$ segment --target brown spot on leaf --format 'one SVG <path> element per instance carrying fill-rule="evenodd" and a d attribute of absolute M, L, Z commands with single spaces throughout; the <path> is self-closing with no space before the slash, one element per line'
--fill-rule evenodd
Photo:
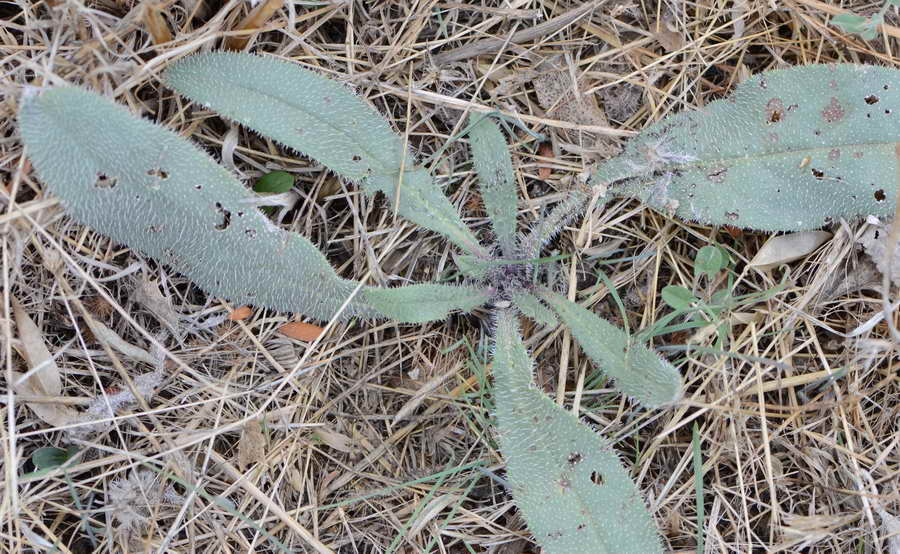
<path fill-rule="evenodd" d="M 842 106 L 836 97 L 832 97 L 829 103 L 822 111 L 822 118 L 828 123 L 834 123 L 843 119 L 845 112 Z"/>
<path fill-rule="evenodd" d="M 727 219 L 731 221 L 737 221 L 739 218 L 739 214 L 736 212 L 728 212 L 725 214 Z"/>
<path fill-rule="evenodd" d="M 819 180 L 823 180 L 825 175 L 825 173 L 824 172 L 820 170 L 815 168 L 811 168 L 811 172 L 816 179 Z"/>
<path fill-rule="evenodd" d="M 767 124 L 773 124 L 781 122 L 785 115 L 785 106 L 780 98 L 775 97 L 775 98 L 770 99 L 766 105 L 766 120 Z"/>
<path fill-rule="evenodd" d="M 857 151 L 852 153 L 852 157 L 855 159 L 861 159 L 863 156 L 863 152 L 861 151 Z"/>
<path fill-rule="evenodd" d="M 864 100 L 867 104 L 871 105 L 875 104 L 879 102 L 879 97 L 873 94 L 872 94 L 865 97 Z"/>
<path fill-rule="evenodd" d="M 828 154 L 828 159 L 832 161 L 837 161 L 840 157 L 841 153 L 840 149 L 835 148 L 835 149 L 830 150 Z"/>
<path fill-rule="evenodd" d="M 768 138 L 770 142 L 775 143 L 779 142 L 779 136 L 776 132 L 772 132 L 768 134 Z"/>
<path fill-rule="evenodd" d="M 880 203 L 885 201 L 886 197 L 886 195 L 883 189 L 878 189 L 880 190 L 875 191 L 874 196 L 875 200 Z"/>

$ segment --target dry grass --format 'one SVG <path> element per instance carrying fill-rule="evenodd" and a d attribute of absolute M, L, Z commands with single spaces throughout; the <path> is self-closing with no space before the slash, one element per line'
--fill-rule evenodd
<path fill-rule="evenodd" d="M 31 552 L 53 543 L 60 552 L 535 552 L 501 481 L 503 466 L 491 425 L 491 386 L 485 362 L 486 314 L 462 315 L 432 326 L 337 325 L 316 344 L 285 339 L 275 329 L 291 316 L 258 310 L 243 321 L 227 321 L 229 306 L 154 263 L 70 221 L 32 173 L 15 128 L 16 101 L 24 85 L 65 81 L 86 85 L 195 139 L 249 180 L 272 167 L 292 171 L 306 197 L 287 223 L 319 244 L 347 277 L 360 278 L 371 269 L 374 283 L 432 279 L 449 268 L 448 246 L 392 216 L 388 207 L 240 128 L 236 149 L 228 142 L 229 125 L 162 88 L 157 77 L 174 59 L 248 37 L 247 49 L 277 55 L 351 83 L 401 130 L 423 156 L 436 151 L 454 134 L 464 110 L 499 110 L 552 140 L 539 156 L 536 139 L 518 128 L 514 148 L 526 216 L 535 217 L 585 166 L 614 152 L 625 136 L 666 115 L 720 98 L 745 75 L 776 67 L 822 62 L 859 62 L 897 66 L 898 38 L 864 42 L 827 24 L 841 9 L 870 14 L 881 3 L 790 0 L 608 2 L 575 18 L 552 20 L 584 4 L 565 0 L 287 2 L 258 29 L 240 31 L 251 8 L 246 1 L 20 0 L 0 5 L 0 54 L 2 58 L 0 238 L 3 282 L 0 357 L 5 388 L 13 372 L 27 370 L 12 313 L 13 297 L 36 323 L 59 368 L 63 388 L 50 402 L 78 409 L 135 385 L 127 381 L 161 368 L 164 374 L 145 400 L 122 406 L 103 432 L 79 440 L 72 430 L 48 425 L 11 393 L 3 395 L 3 480 L 0 507 L 0 551 Z M 646 413 L 612 393 L 562 330 L 541 334 L 527 327 L 543 387 L 612 437 L 647 495 L 669 551 L 694 552 L 697 532 L 690 429 L 699 426 L 705 472 L 706 552 L 888 552 L 884 514 L 900 514 L 900 388 L 894 344 L 883 321 L 848 339 L 844 337 L 882 310 L 879 289 L 838 287 L 861 272 L 855 224 L 843 225 L 818 253 L 791 266 L 791 286 L 739 311 L 748 315 L 727 330 L 732 356 L 670 351 L 690 386 L 683 404 L 664 412 Z M 725 244 L 736 263 L 735 294 L 772 290 L 783 275 L 745 267 L 766 236 L 683 224 L 625 202 L 598 209 L 566 231 L 554 247 L 577 254 L 568 269 L 599 311 L 614 319 L 619 312 L 584 254 L 616 244 L 610 258 L 639 258 L 604 266 L 625 302 L 632 328 L 647 328 L 668 311 L 658 294 L 667 283 L 691 286 L 696 249 L 711 242 Z M 452 177 L 452 198 L 475 226 L 483 221 L 462 143 L 455 141 L 434 167 L 437 174 Z M 31 477 L 35 449 L 74 442 L 81 452 L 67 467 Z M 656 346 L 682 345 L 691 338 L 688 333 L 658 337 Z M 122 353 L 115 338 L 147 354 Z M 814 380 L 840 368 L 847 372 L 835 380 Z M 90 319 L 104 323 L 116 336 L 97 332 Z M 693 337 L 709 348 L 715 336 Z"/>

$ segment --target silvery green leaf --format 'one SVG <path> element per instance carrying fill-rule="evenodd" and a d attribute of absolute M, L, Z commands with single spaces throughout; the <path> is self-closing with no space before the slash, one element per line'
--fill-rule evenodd
<path fill-rule="evenodd" d="M 436 284 L 416 284 L 392 289 L 372 288 L 366 289 L 365 298 L 367 303 L 375 308 L 382 315 L 406 323 L 421 323 L 446 319 L 451 312 L 456 310 L 469 311 L 487 302 L 491 296 L 485 291 L 470 287 Z"/>
<path fill-rule="evenodd" d="M 475 169 L 479 177 L 479 186 L 486 211 L 504 256 L 511 257 L 516 254 L 516 226 L 518 194 L 511 159 L 507 143 L 498 125 L 490 118 L 481 114 L 472 114 L 469 120 L 471 126 L 469 130 L 470 145 Z"/>
<path fill-rule="evenodd" d="M 522 314 L 534 320 L 542 326 L 553 327 L 559 322 L 551 309 L 546 307 L 537 297 L 530 293 L 525 291 L 521 291 L 514 294 L 512 298 L 512 304 L 519 309 Z"/>
<path fill-rule="evenodd" d="M 515 313 L 510 309 L 498 312 L 494 341 L 493 373 L 495 378 L 496 411 L 501 450 L 506 462 L 508 479 L 513 497 L 531 532 L 547 554 L 653 554 L 662 552 L 654 523 L 637 488 L 630 478 L 610 444 L 570 413 L 554 403 L 533 384 L 532 364 L 521 338 Z"/>
<path fill-rule="evenodd" d="M 592 312 L 551 291 L 541 291 L 538 296 L 550 305 L 564 323 L 569 326 L 572 334 L 585 352 L 605 374 L 614 379 L 615 386 L 625 394 L 634 398 L 647 407 L 654 408 L 674 403 L 681 398 L 683 386 L 681 376 L 677 369 L 643 344 L 634 343 L 624 331 L 604 320 Z"/>
<path fill-rule="evenodd" d="M 769 231 L 814 229 L 843 218 L 892 215 L 896 196 L 896 144 L 900 138 L 900 71 L 892 68 L 848 64 L 803 66 L 760 73 L 738 85 L 732 94 L 697 111 L 685 111 L 663 119 L 629 141 L 623 155 L 600 167 L 591 181 L 615 195 L 635 196 L 653 207 L 684 219 L 714 225 L 724 224 Z"/>
<path fill-rule="evenodd" d="M 24 99 L 19 116 L 22 138 L 38 175 L 62 201 L 66 209 L 76 220 L 181 272 L 205 290 L 240 304 L 249 304 L 302 313 L 325 321 L 332 317 L 358 284 L 338 277 L 324 255 L 307 238 L 277 228 L 253 206 L 254 196 L 242 183 L 193 144 L 169 130 L 132 115 L 128 110 L 93 92 L 71 87 L 58 87 Z M 374 316 L 378 313 L 358 299 L 351 302 L 343 316 Z"/>
<path fill-rule="evenodd" d="M 273 58 L 233 52 L 217 52 L 191 56 L 173 64 L 165 74 L 165 83 L 186 97 L 318 161 L 339 175 L 362 184 L 368 193 L 383 191 L 394 204 L 395 190 L 400 182 L 399 214 L 424 227 L 446 235 L 453 242 L 470 252 L 482 252 L 479 244 L 441 190 L 426 171 L 416 167 L 413 158 L 404 152 L 403 139 L 393 131 L 382 116 L 340 83 L 304 69 L 295 64 Z"/>

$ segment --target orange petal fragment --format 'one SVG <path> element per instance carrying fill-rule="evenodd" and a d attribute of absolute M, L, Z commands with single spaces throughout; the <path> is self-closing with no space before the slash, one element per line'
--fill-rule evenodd
<path fill-rule="evenodd" d="M 539 156 L 547 158 L 553 158 L 553 151 L 552 146 L 549 142 L 545 142 L 540 145 L 538 152 Z M 543 165 L 538 168 L 538 175 L 541 180 L 545 180 L 549 178 L 551 174 L 551 167 L 548 165 L 545 166 Z"/>
<path fill-rule="evenodd" d="M 321 335 L 324 330 L 323 328 L 312 324 L 301 322 L 290 322 L 283 325 L 279 328 L 279 332 L 293 339 L 310 342 L 316 339 Z"/>
<path fill-rule="evenodd" d="M 245 305 L 238 308 L 231 312 L 228 316 L 228 320 L 236 321 L 245 319 L 251 315 L 252 315 L 252 309 L 248 306 Z"/>

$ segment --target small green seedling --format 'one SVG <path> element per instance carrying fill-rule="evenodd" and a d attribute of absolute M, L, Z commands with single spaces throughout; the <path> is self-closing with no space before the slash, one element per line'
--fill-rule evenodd
<path fill-rule="evenodd" d="M 714 347 L 723 350 L 727 349 L 727 343 L 730 313 L 766 301 L 787 288 L 787 280 L 765 291 L 734 296 L 732 292 L 734 285 L 734 275 L 730 271 L 721 287 L 714 290 L 710 287 L 703 292 L 680 285 L 667 285 L 661 291 L 661 298 L 673 311 L 659 319 L 656 324 L 642 332 L 641 336 L 657 336 L 670 333 L 714 326 L 717 339 Z M 730 259 L 726 249 L 718 245 L 706 245 L 697 252 L 694 262 L 694 276 L 696 285 L 705 276 L 709 284 L 713 286 L 713 279 L 719 276 L 722 271 L 729 269 Z"/>
<path fill-rule="evenodd" d="M 883 24 L 886 12 L 892 6 L 900 6 L 900 0 L 886 0 L 880 10 L 868 18 L 853 14 L 841 14 L 834 16 L 830 22 L 845 32 L 860 35 L 860 37 L 866 40 L 873 40 L 878 34 L 878 25 Z"/>
<path fill-rule="evenodd" d="M 292 190 L 294 183 L 294 178 L 290 173 L 283 171 L 272 171 L 260 177 L 253 186 L 253 190 L 260 195 L 275 194 L 282 194 Z M 261 208 L 264 213 L 271 215 L 275 212 L 274 208 L 270 206 L 266 206 Z"/>
<path fill-rule="evenodd" d="M 317 318 L 389 318 L 408 323 L 442 320 L 454 311 L 488 306 L 495 320 L 493 373 L 498 428 L 513 495 L 536 539 L 547 552 L 661 553 L 661 545 L 641 496 L 608 443 L 534 387 L 530 360 L 518 327 L 520 313 L 544 325 L 566 324 L 587 355 L 629 396 L 649 408 L 668 406 L 680 400 L 683 385 L 678 371 L 640 340 L 665 330 L 674 317 L 647 332 L 630 335 L 555 292 L 555 265 L 539 258 L 542 248 L 592 196 L 633 195 L 658 209 L 702 223 L 725 223 L 768 230 L 813 228 L 841 217 L 888 214 L 894 205 L 894 145 L 900 106 L 900 78 L 896 71 L 866 66 L 814 66 L 761 74 L 740 85 L 731 98 L 712 103 L 701 112 L 680 113 L 652 126 L 630 142 L 622 156 L 599 167 L 588 187 L 577 187 L 526 234 L 518 233 L 516 188 L 511 160 L 500 128 L 488 118 L 473 116 L 467 130 L 494 237 L 484 243 L 466 225 L 426 169 L 420 165 L 383 118 L 342 85 L 274 58 L 228 53 L 209 53 L 188 58 L 170 67 L 165 82 L 184 96 L 316 160 L 370 194 L 383 193 L 402 217 L 444 236 L 459 249 L 456 259 L 463 283 L 427 283 L 383 290 L 340 278 L 312 241 L 277 227 L 256 208 L 261 200 L 198 148 L 169 130 L 137 118 L 103 97 L 80 89 L 62 87 L 26 94 L 20 114 L 21 132 L 37 172 L 76 219 L 177 269 L 206 290 L 237 302 L 302 313 Z M 688 290 L 670 289 L 663 294 L 680 315 L 691 310 L 716 311 Z M 706 250 L 696 271 L 711 278 L 728 260 Z"/>
<path fill-rule="evenodd" d="M 80 448 L 76 446 L 70 446 L 65 449 L 53 447 L 45 447 L 39 448 L 33 452 L 31 458 L 34 465 L 37 470 L 48 470 L 60 466 L 76 455 Z"/>

